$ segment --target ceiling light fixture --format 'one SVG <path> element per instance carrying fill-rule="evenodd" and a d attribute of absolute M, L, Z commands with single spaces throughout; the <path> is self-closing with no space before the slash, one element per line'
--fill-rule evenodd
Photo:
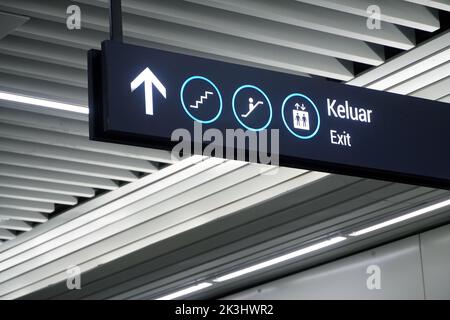
<path fill-rule="evenodd" d="M 295 251 L 260 263 L 237 271 L 233 272 L 217 278 L 212 281 L 217 282 L 221 282 L 229 280 L 259 270 L 266 268 L 285 261 L 307 254 L 335 244 L 345 240 L 348 238 L 342 236 L 338 236 L 325 241 L 314 244 Z"/>
<path fill-rule="evenodd" d="M 85 114 L 88 114 L 89 109 L 85 106 L 75 105 L 69 104 L 38 98 L 21 95 L 0 91 L 0 99 L 15 102 L 27 104 L 31 105 L 35 105 L 55 109 L 68 111 Z"/>
<path fill-rule="evenodd" d="M 350 232 L 349 236 L 359 236 L 379 229 L 401 222 L 436 210 L 450 205 L 450 199 L 444 201 L 422 208 L 401 216 L 379 223 L 362 229 L 351 233 Z"/>
<path fill-rule="evenodd" d="M 204 282 L 199 284 L 198 284 L 181 290 L 156 299 L 157 300 L 171 300 L 177 298 L 199 291 L 212 285 L 212 284 L 208 282 Z"/>

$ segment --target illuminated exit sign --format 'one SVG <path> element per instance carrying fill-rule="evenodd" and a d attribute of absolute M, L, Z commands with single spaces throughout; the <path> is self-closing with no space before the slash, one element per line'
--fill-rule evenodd
<path fill-rule="evenodd" d="M 183 128 L 195 135 L 193 122 L 202 125 L 203 130 L 214 128 L 225 134 L 227 129 L 238 129 L 259 133 L 266 130 L 279 129 L 279 165 L 404 182 L 450 189 L 450 108 L 448 104 L 346 85 L 318 79 L 304 77 L 164 51 L 108 41 L 104 41 L 101 51 L 91 50 L 89 54 L 90 136 L 95 140 L 152 147 L 170 150 L 179 142 L 170 140 L 175 129 Z"/>

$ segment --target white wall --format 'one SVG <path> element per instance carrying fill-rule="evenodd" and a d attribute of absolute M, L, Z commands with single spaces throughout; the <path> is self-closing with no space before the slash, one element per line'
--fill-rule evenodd
<path fill-rule="evenodd" d="M 242 300 L 251 299 L 450 299 L 450 224 L 442 227 L 370 250 L 314 268 L 226 297 L 224 299 L 238 299 Z M 367 268 L 372 265 L 379 266 L 381 289 L 368 289 L 367 280 L 372 275 L 367 273 Z"/>

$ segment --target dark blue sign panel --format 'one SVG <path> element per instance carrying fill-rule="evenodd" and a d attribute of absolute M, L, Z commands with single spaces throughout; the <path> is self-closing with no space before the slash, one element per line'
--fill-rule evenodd
<path fill-rule="evenodd" d="M 227 129 L 240 129 L 258 132 L 264 130 L 279 129 L 279 143 L 280 165 L 326 171 L 445 188 L 450 188 L 450 108 L 448 104 L 345 85 L 319 79 L 313 79 L 234 64 L 153 49 L 105 41 L 101 51 L 93 50 L 89 52 L 91 139 L 169 149 L 175 144 L 170 138 L 173 131 L 178 128 L 184 128 L 192 132 L 194 128 L 193 123 L 201 123 L 203 130 L 215 128 L 223 132 Z"/>

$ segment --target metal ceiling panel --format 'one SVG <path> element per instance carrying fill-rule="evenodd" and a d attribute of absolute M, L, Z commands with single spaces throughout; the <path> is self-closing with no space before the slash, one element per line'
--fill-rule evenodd
<path fill-rule="evenodd" d="M 17 28 L 27 22 L 29 19 L 28 17 L 24 16 L 17 15 L 4 12 L 0 12 L 0 39 L 4 38 L 5 36 L 9 34 Z"/>

